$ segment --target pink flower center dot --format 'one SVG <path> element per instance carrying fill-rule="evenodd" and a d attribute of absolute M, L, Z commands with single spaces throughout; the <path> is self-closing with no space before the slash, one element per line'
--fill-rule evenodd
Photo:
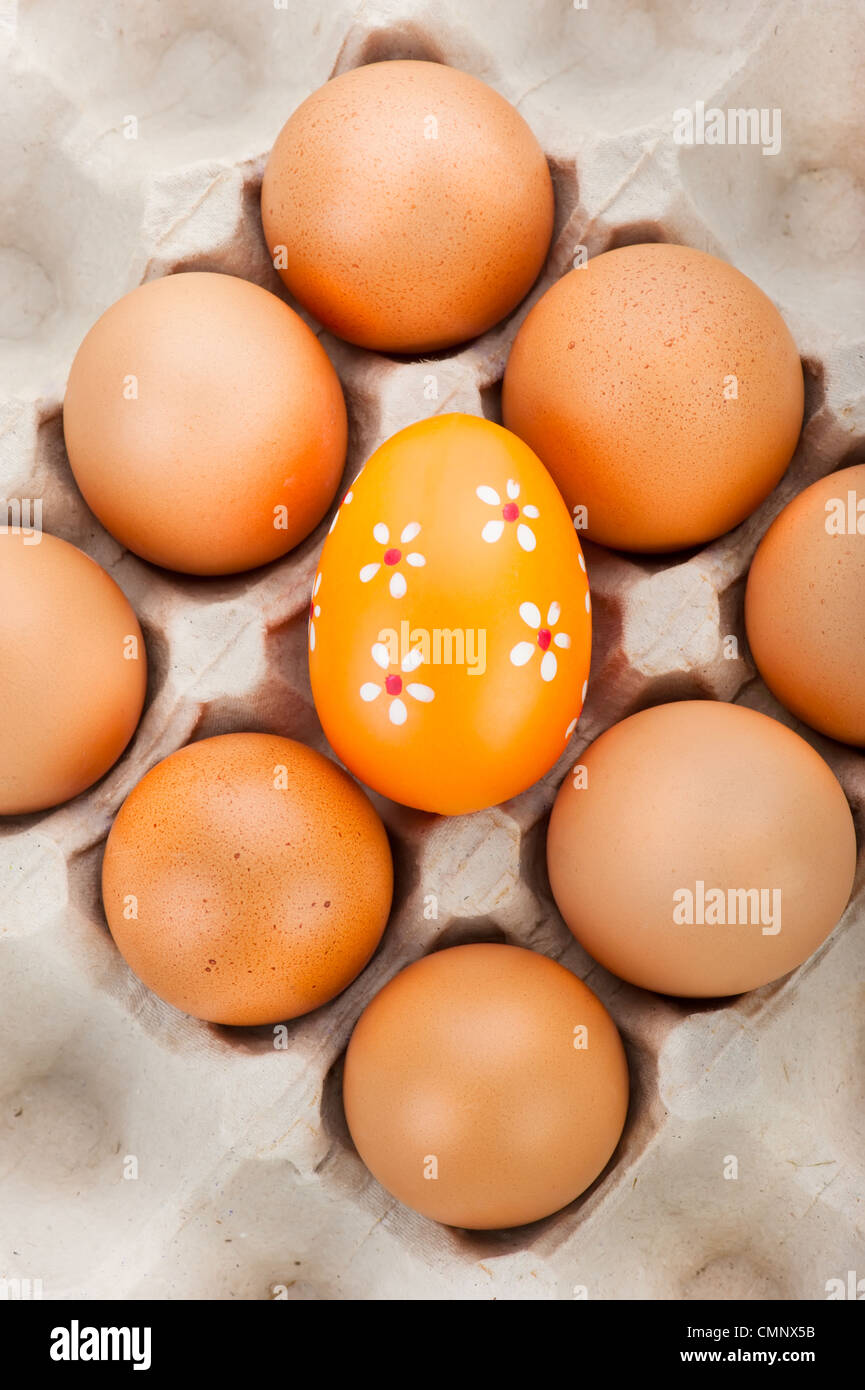
<path fill-rule="evenodd" d="M 502 514 L 505 521 L 510 522 L 516 521 L 519 515 L 519 508 L 517 504 L 513 502 L 509 502 L 502 508 Z"/>
<path fill-rule="evenodd" d="M 401 559 L 401 550 L 394 548 L 390 548 L 385 551 L 383 559 L 385 564 L 391 566 L 398 564 Z"/>
<path fill-rule="evenodd" d="M 390 696 L 396 696 L 400 694 L 402 690 L 402 678 L 398 675 L 391 674 L 386 677 L 385 682 L 385 689 Z"/>
<path fill-rule="evenodd" d="M 538 644 L 541 650 L 545 651 L 549 648 L 551 641 L 551 632 L 545 628 L 538 631 Z"/>

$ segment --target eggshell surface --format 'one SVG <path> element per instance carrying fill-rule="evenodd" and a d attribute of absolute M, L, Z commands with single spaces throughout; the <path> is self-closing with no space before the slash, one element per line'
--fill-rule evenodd
<path fill-rule="evenodd" d="M 406 806 L 457 815 L 497 803 L 524 790 L 544 774 L 563 752 L 585 699 L 591 647 L 590 596 L 582 551 L 559 493 L 534 454 L 512 434 L 487 420 L 455 414 L 417 423 L 393 436 L 369 459 L 338 511 L 315 578 L 309 634 L 311 688 L 322 727 L 338 757 L 367 785 Z"/>
<path fill-rule="evenodd" d="M 142 284 L 111 306 L 88 332 L 72 363 L 64 405 L 64 430 L 71 468 L 84 498 L 107 530 L 137 555 L 165 568 L 200 575 L 235 573 L 275 560 L 297 545 L 321 520 L 336 490 L 346 458 L 347 418 L 339 379 L 315 335 L 285 303 L 259 286 L 229 275 L 189 271 Z"/>
<path fill-rule="evenodd" d="M 626 1058 L 616 1026 L 599 1000 L 578 978 L 548 957 L 511 946 L 482 944 L 450 948 L 428 956 L 402 970 L 367 1006 L 353 1033 L 345 1061 L 344 1096 L 348 1126 L 361 1158 L 379 1182 L 401 1202 L 437 1222 L 476 1229 L 516 1226 L 542 1218 L 571 1202 L 599 1176 L 616 1148 L 626 1118 L 629 1085 Z"/>
<path fill-rule="evenodd" d="M 21 814 L 45 809 L 78 795 L 102 777 L 118 759 L 134 733 L 142 711 L 147 681 L 147 658 L 141 628 L 129 602 L 114 580 L 93 560 L 70 543 L 51 535 L 8 527 L 0 533 L 0 815 Z"/>
<path fill-rule="evenodd" d="M 649 708 L 610 728 L 588 748 L 560 788 L 548 827 L 547 858 L 551 887 L 561 914 L 577 940 L 607 969 L 635 985 L 673 995 L 710 997 L 734 994 L 774 981 L 806 960 L 828 936 L 847 905 L 855 871 L 856 839 L 850 808 L 834 773 L 810 745 L 785 726 L 748 708 L 715 701 L 688 701 Z"/>
<path fill-rule="evenodd" d="M 246 1025 L 270 1023 L 302 1015 L 333 998 L 357 976 L 372 955 L 384 931 L 392 896 L 392 861 L 385 829 L 366 796 L 339 767 L 298 742 L 268 734 L 238 733 L 219 736 L 186 746 L 156 765 L 127 797 L 109 834 L 103 865 L 103 899 L 108 923 L 119 950 L 135 974 L 160 997 L 184 1012 L 216 1023 Z"/>
<path fill-rule="evenodd" d="M 687 247 L 665 244 L 636 244 L 598 255 L 554 284 L 529 313 L 516 338 L 506 369 L 503 388 L 503 422 L 533 448 L 559 485 L 570 509 L 585 508 L 581 528 L 589 539 L 612 547 L 645 552 L 670 551 L 705 542 L 735 527 L 763 501 L 786 470 L 801 430 L 804 396 L 803 377 L 796 346 L 776 307 L 751 280 L 723 261 Z"/>
<path fill-rule="evenodd" d="M 554 193 L 544 154 L 528 125 L 510 103 L 478 78 L 439 63 L 400 60 L 367 64 L 332 79 L 302 103 L 279 133 L 264 174 L 261 205 L 265 237 L 278 271 L 295 298 L 330 331 L 361 346 L 390 352 L 421 353 L 469 340 L 504 318 L 526 294 L 542 267 L 553 231 Z"/>
<path fill-rule="evenodd" d="M 799 718 L 821 732 L 846 743 L 865 747 L 865 464 L 835 472 L 808 487 L 785 507 L 761 541 L 749 572 L 745 610 L 748 641 L 760 674 L 776 697 Z"/>

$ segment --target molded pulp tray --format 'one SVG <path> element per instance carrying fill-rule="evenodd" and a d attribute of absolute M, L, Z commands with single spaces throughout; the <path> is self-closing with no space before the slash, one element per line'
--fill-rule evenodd
<path fill-rule="evenodd" d="M 796 726 L 840 776 L 861 828 L 865 757 L 799 727 L 768 694 L 749 660 L 742 619 L 743 582 L 756 544 L 784 503 L 816 477 L 865 457 L 863 35 L 855 3 L 606 3 L 365 3 L 112 3 L 13 2 L 0 12 L 4 192 L 0 237 L 0 496 L 44 499 L 43 527 L 81 546 L 115 576 L 142 618 L 152 667 L 146 712 L 130 749 L 103 782 L 61 809 L 0 824 L 0 1278 L 42 1280 L 43 1298 L 570 1299 L 582 1285 L 590 1298 L 826 1298 L 826 1281 L 865 1271 L 865 942 L 862 863 L 850 907 L 831 938 L 803 968 L 776 984 L 728 1001 L 674 1001 L 626 986 L 593 963 L 569 936 L 551 900 L 543 860 L 546 817 L 564 772 L 605 727 L 646 704 L 695 695 L 742 702 Z M 166 1007 L 131 976 L 106 930 L 97 885 L 104 839 L 122 799 L 152 764 L 190 739 L 235 729 L 270 729 L 327 750 L 311 703 L 306 664 L 307 598 L 329 518 L 293 554 L 261 571 L 225 580 L 194 580 L 159 571 L 121 550 L 85 507 L 67 467 L 60 416 L 66 372 L 83 333 L 109 304 L 141 281 L 188 268 L 233 272 L 283 294 L 260 233 L 258 194 L 267 151 L 293 107 L 336 71 L 391 56 L 439 59 L 478 74 L 518 105 L 548 153 L 557 193 L 556 236 L 547 266 L 529 301 L 485 337 L 426 363 L 382 357 L 324 337 L 351 410 L 347 483 L 382 439 L 425 414 L 458 410 L 498 418 L 502 366 L 528 304 L 569 267 L 580 244 L 592 255 L 635 240 L 681 241 L 731 260 L 775 300 L 794 334 L 806 368 L 806 426 L 790 471 L 762 508 L 737 530 L 698 552 L 644 561 L 586 546 L 594 598 L 595 650 L 587 707 L 567 754 L 543 782 L 505 806 L 447 821 L 376 801 L 392 836 L 398 870 L 394 914 L 379 954 L 354 985 L 326 1008 L 287 1025 L 286 1047 L 275 1047 L 273 1030 L 210 1027 Z M 590 1191 L 559 1215 L 515 1232 L 473 1234 L 441 1228 L 395 1204 L 368 1175 L 348 1140 L 340 1099 L 341 1058 L 359 1011 L 396 970 L 437 945 L 502 939 L 553 955 L 589 982 L 625 1036 L 634 1087 L 629 1118 L 616 1158 Z M 696 103 L 781 109 L 783 148 L 679 146 L 671 138 L 674 109 Z M 437 920 L 423 914 L 428 894 L 438 898 Z M 738 1179 L 723 1177 L 729 1155 L 738 1159 Z"/>

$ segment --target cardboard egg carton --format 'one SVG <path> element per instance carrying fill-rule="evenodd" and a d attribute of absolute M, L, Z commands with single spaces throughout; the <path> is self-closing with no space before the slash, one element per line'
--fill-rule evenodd
<path fill-rule="evenodd" d="M 743 702 L 798 728 L 835 768 L 861 825 L 865 756 L 808 732 L 780 708 L 754 673 L 742 624 L 743 583 L 757 541 L 785 502 L 815 477 L 863 457 L 861 115 L 862 38 L 852 3 L 568 6 L 378 0 L 373 5 L 109 4 L 86 0 L 71 13 L 57 3 L 15 8 L 0 23 L 8 171 L 0 220 L 0 496 L 43 500 L 43 526 L 84 549 L 115 576 L 141 618 L 151 659 L 147 710 L 121 762 L 92 790 L 52 812 L 0 821 L 0 1289 L 11 1295 L 37 1280 L 43 1297 L 318 1299 L 826 1298 L 827 1280 L 865 1277 L 865 943 L 862 863 L 846 916 L 814 957 L 785 980 L 729 1001 L 678 1001 L 642 992 L 607 974 L 573 942 L 551 900 L 544 864 L 545 822 L 559 782 L 587 744 L 610 724 L 647 704 L 696 695 Z M 470 345 L 421 362 L 383 357 L 322 337 L 346 390 L 352 431 L 344 486 L 386 436 L 427 414 L 458 410 L 499 419 L 499 384 L 510 344 L 529 306 L 575 257 L 647 238 L 685 242 L 733 261 L 778 303 L 805 360 L 806 425 L 791 469 L 763 507 L 733 533 L 696 552 L 647 560 L 585 547 L 593 593 L 595 648 L 587 707 L 566 754 L 548 776 L 514 801 L 465 818 L 441 819 L 375 800 L 392 836 L 397 871 L 393 915 L 381 948 L 361 978 L 327 1007 L 278 1029 L 226 1029 L 190 1019 L 162 1003 L 132 976 L 113 945 L 100 907 L 99 872 L 105 836 L 124 797 L 155 762 L 191 739 L 235 729 L 273 730 L 327 751 L 311 701 L 305 655 L 308 593 L 329 520 L 284 560 L 247 576 L 199 581 L 157 570 L 121 549 L 88 512 L 67 468 L 60 415 L 66 374 L 79 340 L 105 307 L 143 280 L 185 269 L 226 270 L 284 294 L 261 239 L 257 197 L 268 148 L 293 107 L 332 74 L 373 59 L 436 58 L 478 74 L 519 106 L 549 156 L 557 193 L 557 229 L 546 270 L 531 297 L 503 324 Z M 475 1234 L 442 1228 L 397 1205 L 368 1175 L 348 1139 L 340 1097 L 341 1058 L 360 1010 L 396 971 L 435 945 L 502 939 L 553 955 L 587 981 L 611 1011 L 625 1038 L 632 1078 L 631 1108 L 619 1150 L 594 1187 L 561 1213 L 521 1230 Z M 781 110 L 781 151 L 765 156 L 755 146 L 681 146 L 672 141 L 673 112 L 702 100 L 706 107 Z"/>

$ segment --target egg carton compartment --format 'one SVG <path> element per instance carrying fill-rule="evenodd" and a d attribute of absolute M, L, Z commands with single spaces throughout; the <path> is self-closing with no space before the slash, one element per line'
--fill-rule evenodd
<path fill-rule="evenodd" d="M 559 783 L 586 746 L 612 723 L 654 702 L 696 696 L 746 703 L 794 727 L 829 761 L 849 795 L 861 841 L 865 756 L 808 731 L 779 706 L 756 675 L 743 630 L 743 584 L 755 547 L 781 506 L 818 476 L 864 458 L 863 295 L 862 39 L 855 6 L 799 0 L 588 5 L 396 0 L 368 4 L 82 3 L 71 16 L 56 0 L 20 1 L 0 31 L 6 202 L 0 225 L 0 495 L 44 499 L 44 528 L 78 545 L 112 573 L 140 615 L 151 671 L 143 721 L 122 760 L 90 791 L 49 813 L 0 820 L 0 1277 L 41 1279 L 45 1298 L 416 1299 L 824 1298 L 827 1280 L 865 1269 L 865 928 L 865 863 L 844 919 L 812 959 L 786 979 L 731 1000 L 676 1000 L 647 993 L 613 978 L 573 941 L 551 899 L 544 861 L 545 826 Z M 505 805 L 449 821 L 373 798 L 389 830 L 397 870 L 393 913 L 381 946 L 364 973 L 333 1003 L 278 1030 L 218 1028 L 177 1013 L 133 978 L 111 941 L 100 906 L 99 875 L 105 836 L 124 798 L 151 766 L 188 740 L 237 729 L 271 730 L 328 751 L 311 701 L 305 626 L 311 585 L 330 517 L 288 557 L 251 574 L 203 581 L 158 570 L 124 551 L 96 522 L 77 490 L 65 455 L 60 414 L 66 374 L 81 336 L 111 302 L 146 279 L 193 268 L 237 273 L 288 299 L 266 253 L 257 204 L 264 165 L 277 131 L 297 104 L 330 76 L 367 61 L 430 58 L 476 73 L 519 107 L 547 153 L 557 194 L 556 231 L 546 266 L 531 294 L 502 324 L 466 346 L 419 361 L 368 352 L 320 335 L 345 389 L 351 429 L 343 492 L 374 448 L 398 429 L 431 414 L 462 411 L 500 421 L 500 382 L 510 345 L 528 309 L 586 247 L 590 255 L 645 239 L 686 243 L 729 259 L 772 296 L 792 330 L 806 370 L 806 423 L 792 466 L 763 506 L 732 533 L 696 551 L 643 559 L 585 546 L 593 597 L 594 653 L 587 705 L 566 753 L 541 782 Z M 354 1024 L 367 1002 L 403 965 L 436 948 L 482 939 L 511 942 L 554 956 L 588 982 L 611 1012 L 625 1039 L 633 1090 L 619 1150 L 595 1184 L 564 1212 L 515 1231 L 473 1233 L 443 1228 L 398 1205 L 370 1176 L 352 1147 L 341 1104 L 342 1059 Z M 671 140 L 673 111 L 695 103 L 782 109 L 784 139 L 777 157 L 749 147 L 685 148 Z"/>

